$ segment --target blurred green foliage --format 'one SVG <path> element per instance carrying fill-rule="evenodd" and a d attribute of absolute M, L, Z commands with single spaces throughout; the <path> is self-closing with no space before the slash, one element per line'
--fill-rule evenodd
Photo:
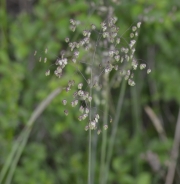
<path fill-rule="evenodd" d="M 118 23 L 120 27 L 120 31 L 125 39 L 129 37 L 127 29 L 132 23 L 141 20 L 143 22 L 137 45 L 137 58 L 145 60 L 152 70 L 152 74 L 147 77 L 143 74 L 138 73 L 136 77 L 137 84 L 135 88 L 138 91 L 137 96 L 133 97 L 129 87 L 124 102 L 123 113 L 119 127 L 114 153 L 111 165 L 110 178 L 110 183 L 134 184 L 156 184 L 164 182 L 166 167 L 166 163 L 169 158 L 169 154 L 172 144 L 180 99 L 180 72 L 179 51 L 180 45 L 178 28 L 180 19 L 180 5 L 179 1 L 172 1 L 138 0 L 136 1 L 123 1 L 117 5 L 115 2 L 108 5 L 114 8 L 115 14 L 118 18 Z M 24 8 L 14 15 L 13 7 L 9 8 L 5 6 L 6 1 L 4 0 L 0 9 L 1 28 L 0 39 L 1 44 L 0 49 L 0 128 L 0 168 L 2 167 L 12 146 L 14 141 L 25 125 L 35 107 L 52 91 L 58 87 L 66 84 L 68 80 L 72 78 L 79 82 L 83 80 L 81 76 L 73 73 L 71 68 L 68 69 L 68 76 L 60 80 L 56 79 L 53 75 L 47 78 L 44 74 L 46 70 L 56 59 L 59 53 L 60 49 L 65 49 L 67 46 L 63 39 L 73 36 L 69 29 L 69 19 L 73 18 L 84 22 L 84 27 L 92 23 L 98 25 L 103 18 L 96 12 L 101 5 L 97 4 L 95 10 L 89 10 L 89 4 L 82 0 L 74 1 L 56 1 L 40 0 L 34 3 L 28 12 Z M 28 184 L 41 183 L 45 184 L 60 183 L 75 183 L 82 184 L 86 183 L 87 171 L 87 140 L 88 136 L 84 129 L 84 125 L 77 121 L 77 112 L 73 108 L 69 116 L 65 117 L 63 113 L 64 109 L 61 105 L 63 98 L 62 92 L 49 106 L 36 122 L 34 126 L 27 145 L 20 160 L 13 179 L 13 184 Z M 143 107 L 148 104 L 151 105 L 154 110 L 163 123 L 164 128 L 167 134 L 167 140 L 163 142 L 159 137 L 149 118 L 145 113 Z M 142 158 L 142 154 L 145 154 L 149 150 L 158 156 L 160 164 L 161 170 L 154 171 L 148 161 Z M 139 108 L 138 121 L 136 124 L 131 106 L 135 105 Z M 46 64 L 38 62 L 39 57 L 45 57 L 44 50 L 47 46 L 48 52 L 47 56 L 48 60 Z M 111 93 L 114 97 L 113 101 L 116 101 L 118 89 L 112 89 Z M 134 105 L 130 98 L 138 98 L 138 103 Z M 74 40 L 83 29 L 79 28 L 74 38 Z M 98 158 L 96 165 L 96 176 L 98 172 Z M 137 134 L 136 126 L 141 127 Z M 180 177 L 176 175 L 175 180 L 179 181 Z M 37 56 L 34 58 L 34 51 L 37 51 Z M 87 12 L 90 12 L 91 16 L 87 16 Z M 73 94 L 69 93 L 68 99 Z"/>

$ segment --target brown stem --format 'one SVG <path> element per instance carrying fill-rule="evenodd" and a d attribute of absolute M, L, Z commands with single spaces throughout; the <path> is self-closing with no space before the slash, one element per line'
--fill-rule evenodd
<path fill-rule="evenodd" d="M 152 109 L 153 108 L 148 107 L 150 106 L 145 106 L 145 111 L 151 120 L 155 128 L 158 133 L 160 138 L 162 141 L 166 140 L 166 135 L 162 125 L 159 119 Z"/>
<path fill-rule="evenodd" d="M 168 168 L 168 170 L 166 178 L 165 184 L 173 184 L 174 177 L 176 168 L 177 161 L 179 153 L 180 139 L 180 132 L 179 134 L 180 130 L 180 107 L 179 110 L 178 117 L 175 130 L 175 133 L 173 145 L 171 152 L 170 161 Z"/>

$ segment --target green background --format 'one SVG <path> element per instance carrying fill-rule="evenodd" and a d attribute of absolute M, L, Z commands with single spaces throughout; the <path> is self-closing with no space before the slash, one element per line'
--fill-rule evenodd
<path fill-rule="evenodd" d="M 69 22 L 71 18 L 84 22 L 84 27 L 93 24 L 97 25 L 106 17 L 100 13 L 104 7 L 113 7 L 115 16 L 119 18 L 117 22 L 121 34 L 125 32 L 124 39 L 128 40 L 130 32 L 126 31 L 129 27 L 141 20 L 142 24 L 136 46 L 136 57 L 145 62 L 153 70 L 149 76 L 142 72 L 136 73 L 136 86 L 127 88 L 123 104 L 122 115 L 119 124 L 110 168 L 109 183 L 116 184 L 155 184 L 164 183 L 166 177 L 167 165 L 169 159 L 175 133 L 180 99 L 180 61 L 179 57 L 180 41 L 179 31 L 180 25 L 180 1 L 159 0 L 111 1 L 98 2 L 78 0 L 60 1 L 51 0 L 27 1 L 9 1 L 2 0 L 0 7 L 0 24 L 1 28 L 0 37 L 0 158 L 0 170 L 4 164 L 16 139 L 26 125 L 35 107 L 55 89 L 66 84 L 71 77 L 77 81 L 83 81 L 81 75 L 74 75 L 70 67 L 68 76 L 60 80 L 53 76 L 45 77 L 45 72 L 50 64 L 55 61 L 61 49 L 65 49 L 68 45 L 63 41 L 67 37 L 73 37 L 74 33 L 69 30 Z M 69 115 L 65 117 L 63 111 L 62 100 L 66 94 L 60 93 L 52 102 L 35 122 L 27 143 L 16 168 L 12 182 L 14 184 L 51 184 L 58 183 L 67 184 L 71 183 L 84 184 L 87 179 L 87 151 L 88 133 L 84 131 L 85 124 L 77 120 L 77 109 L 71 109 Z M 150 106 L 160 121 L 165 132 L 165 139 L 161 138 L 145 110 L 145 106 Z M 95 183 L 97 183 L 99 165 L 101 136 L 98 141 L 95 169 Z M 180 163 L 178 158 L 174 182 L 179 184 L 180 178 Z M 44 55 L 44 48 L 48 48 L 47 63 L 38 62 L 38 58 Z M 117 100 L 119 88 L 112 88 L 113 102 Z M 83 29 L 83 26 L 75 32 L 74 40 Z M 147 154 L 153 158 L 149 162 Z M 153 169 L 158 162 L 158 169 Z M 33 56 L 36 49 L 37 55 Z M 71 94 L 65 98 L 70 98 Z"/>

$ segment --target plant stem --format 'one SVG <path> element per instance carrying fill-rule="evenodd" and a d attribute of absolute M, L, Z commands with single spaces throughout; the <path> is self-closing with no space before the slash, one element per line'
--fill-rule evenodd
<path fill-rule="evenodd" d="M 27 130 L 23 133 L 25 134 L 24 138 L 20 144 L 16 154 L 11 164 L 11 166 L 8 174 L 7 177 L 5 184 L 11 184 L 11 181 L 15 170 L 18 162 L 22 153 L 23 150 L 26 144 L 29 137 L 31 131 L 31 127 L 27 127 Z"/>
<path fill-rule="evenodd" d="M 103 184 L 106 184 L 108 179 L 109 169 L 110 162 L 112 157 L 112 153 L 114 145 L 114 143 L 117 131 L 118 125 L 119 120 L 120 118 L 122 107 L 123 102 L 125 93 L 126 86 L 126 82 L 123 78 L 121 89 L 119 95 L 118 102 L 116 110 L 115 118 L 113 122 L 113 125 L 110 138 L 109 141 L 107 155 L 106 167 L 105 168 L 104 180 Z"/>
<path fill-rule="evenodd" d="M 88 153 L 89 151 L 88 156 L 88 184 L 91 184 L 92 182 L 92 168 L 91 164 L 92 160 L 92 153 L 91 155 L 92 149 L 92 136 L 91 127 L 89 127 L 89 146 L 88 150 L 89 148 Z M 99 41 L 101 37 L 101 35 L 99 35 L 96 41 L 95 46 L 95 47 L 92 59 L 91 71 L 91 75 L 90 79 L 91 77 L 90 82 L 91 80 L 90 87 L 90 95 L 92 98 L 92 93 L 93 93 L 92 89 L 93 79 L 93 66 L 95 59 L 96 51 L 98 44 Z M 90 104 L 89 122 L 90 120 L 89 124 L 91 123 L 92 117 L 91 109 L 92 105 L 91 100 L 89 106 Z"/>
<path fill-rule="evenodd" d="M 31 116 L 26 126 L 22 131 L 20 135 L 14 144 L 12 150 L 7 159 L 1 171 L 0 176 L 0 183 L 5 180 L 6 173 L 7 175 L 5 184 L 10 184 L 16 167 L 22 153 L 29 137 L 32 127 L 35 121 L 45 109 L 49 104 L 61 91 L 61 89 L 59 88 L 55 90 L 45 99 L 39 105 L 34 111 Z M 9 168 L 9 173 L 8 171 Z"/>
<path fill-rule="evenodd" d="M 92 148 L 91 150 L 92 146 L 92 136 L 91 127 L 89 127 L 89 140 L 88 155 L 88 184 L 91 184 L 91 163 L 92 159 L 91 156 L 92 158 L 91 154 Z M 90 91 L 90 95 L 92 98 L 92 66 L 91 68 L 91 76 Z M 91 108 L 92 105 L 90 100 L 90 106 L 89 121 L 90 121 L 89 124 L 90 125 L 92 117 Z"/>
<path fill-rule="evenodd" d="M 179 107 L 179 111 L 176 125 L 174 138 L 172 150 L 171 151 L 170 162 L 168 166 L 168 171 L 166 177 L 165 184 L 171 184 L 173 183 L 175 174 L 176 168 L 178 161 L 179 152 L 180 144 L 180 132 L 179 134 L 180 130 L 180 109 Z"/>
<path fill-rule="evenodd" d="M 131 94 L 132 104 L 131 102 L 132 108 L 132 116 L 133 124 L 135 124 L 133 139 L 133 141 L 137 142 L 141 141 L 142 138 L 141 123 L 142 122 L 140 116 L 141 118 L 140 113 L 140 106 L 138 102 L 139 92 L 138 86 L 140 85 L 135 85 L 135 86 L 131 88 Z M 133 173 L 136 175 L 138 175 L 138 174 L 141 169 L 141 167 L 137 158 L 139 157 L 139 153 L 137 152 L 135 152 L 135 156 L 133 160 L 134 163 L 132 164 L 134 165 L 133 169 Z M 143 145 L 142 143 L 141 147 Z"/>
<path fill-rule="evenodd" d="M 90 128 L 89 130 L 89 149 L 88 162 L 88 184 L 91 184 L 91 147 L 92 133 Z"/>
<path fill-rule="evenodd" d="M 140 122 L 141 122 L 140 115 L 140 110 L 138 100 L 139 98 L 137 97 L 139 97 L 137 92 L 138 88 L 137 90 L 137 85 L 131 88 L 131 90 L 132 107 L 132 113 L 133 121 L 135 124 L 135 130 L 134 135 L 141 136 L 140 133 L 141 135 L 140 127 L 141 129 L 140 125 L 141 127 Z"/>
<path fill-rule="evenodd" d="M 96 132 L 94 130 L 92 133 L 92 150 L 91 155 L 92 153 L 91 157 L 92 155 L 92 161 L 91 168 L 92 166 L 92 171 L 95 171 L 95 168 L 97 164 L 96 158 L 97 144 L 97 140 L 98 136 Z M 92 177 L 91 181 L 92 183 L 96 183 L 94 182 L 95 176 L 95 172 L 92 172 L 91 179 Z"/>
<path fill-rule="evenodd" d="M 20 138 L 22 137 L 18 137 L 18 140 L 13 144 L 13 146 L 12 150 L 9 155 L 8 158 L 7 158 L 5 163 L 3 167 L 2 168 L 0 175 L 0 183 L 2 183 L 2 181 L 3 181 L 8 170 L 12 162 L 13 158 L 16 153 L 17 149 L 18 150 L 20 144 L 19 140 L 20 142 L 19 138 Z M 21 135 L 24 135 L 22 133 L 24 132 L 22 132 Z"/>
<path fill-rule="evenodd" d="M 102 137 L 101 152 L 100 168 L 100 172 L 99 183 L 102 184 L 103 184 L 103 181 L 105 169 L 105 158 L 106 154 L 107 140 L 107 131 L 102 131 Z M 103 119 L 103 126 L 108 124 L 108 113 L 109 109 L 108 102 L 109 97 L 108 99 L 109 89 L 108 80 L 108 76 L 104 76 L 106 77 L 105 80 L 105 85 L 106 83 L 105 90 L 105 96 L 104 98 L 106 99 L 105 103 L 105 107 Z"/>

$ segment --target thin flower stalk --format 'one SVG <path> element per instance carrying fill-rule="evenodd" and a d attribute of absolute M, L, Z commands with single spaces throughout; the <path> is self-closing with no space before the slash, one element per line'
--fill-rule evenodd
<path fill-rule="evenodd" d="M 103 183 L 106 184 L 108 180 L 109 169 L 110 163 L 112 156 L 112 152 L 114 145 L 116 135 L 117 131 L 118 124 L 120 117 L 123 104 L 124 97 L 126 88 L 126 83 L 124 79 L 122 82 L 122 84 L 121 89 L 119 95 L 118 102 L 116 110 L 115 119 L 114 117 L 113 125 L 111 133 L 109 140 L 107 154 L 107 158 L 105 170 Z"/>

